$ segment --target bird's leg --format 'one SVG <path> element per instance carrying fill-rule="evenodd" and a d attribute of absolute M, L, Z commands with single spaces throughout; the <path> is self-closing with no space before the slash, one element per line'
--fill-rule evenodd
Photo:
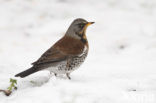
<path fill-rule="evenodd" d="M 66 69 L 64 70 L 68 71 L 70 63 L 69 65 L 69 59 L 67 60 Z M 71 77 L 69 76 L 70 74 L 70 73 L 66 73 L 66 75 L 70 81 Z"/>
<path fill-rule="evenodd" d="M 54 74 L 57 78 L 57 73 L 55 73 Z"/>
<path fill-rule="evenodd" d="M 70 74 L 70 73 L 66 73 L 66 75 L 70 81 L 71 77 L 69 76 Z"/>

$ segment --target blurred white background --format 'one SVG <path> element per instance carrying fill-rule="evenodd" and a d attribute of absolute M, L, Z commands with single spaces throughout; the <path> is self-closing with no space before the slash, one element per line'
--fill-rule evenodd
<path fill-rule="evenodd" d="M 87 33 L 90 49 L 89 54 L 85 62 L 78 70 L 73 72 L 71 75 L 72 80 L 70 81 L 64 78 L 57 78 L 53 76 L 48 82 L 41 85 L 34 85 L 29 82 L 33 80 L 37 82 L 37 84 L 48 80 L 49 73 L 46 71 L 40 72 L 30 76 L 27 78 L 18 80 L 18 90 L 9 97 L 6 97 L 0 92 L 0 103 L 78 103 L 156 103 L 156 0 L 0 0 L 0 82 L 0 88 L 5 89 L 8 85 L 9 78 L 14 76 L 17 73 L 31 67 L 31 63 L 38 59 L 43 52 L 44 52 L 59 39 L 63 36 L 72 21 L 77 18 L 83 18 L 89 21 L 95 21 L 95 24 L 88 28 Z"/>

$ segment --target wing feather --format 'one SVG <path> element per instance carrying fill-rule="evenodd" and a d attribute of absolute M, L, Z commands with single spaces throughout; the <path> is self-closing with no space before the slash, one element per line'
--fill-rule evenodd
<path fill-rule="evenodd" d="M 84 46 L 82 42 L 76 39 L 75 39 L 68 37 L 64 37 L 61 39 L 56 43 L 49 49 L 43 54 L 42 55 L 36 62 L 32 63 L 35 66 L 47 63 L 51 63 L 58 62 L 62 61 L 70 57 L 75 56 L 76 56 L 82 53 L 83 51 Z"/>

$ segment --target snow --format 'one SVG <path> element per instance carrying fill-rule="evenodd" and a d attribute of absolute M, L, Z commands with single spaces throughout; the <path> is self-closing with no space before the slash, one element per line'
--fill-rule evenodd
<path fill-rule="evenodd" d="M 4 94 L 0 93 L 0 103 L 155 103 L 156 101 L 156 33 L 156 0 L 0 0 L 0 82 L 0 89 L 6 89 L 9 84 L 9 79 L 14 77 L 12 76 L 32 66 L 30 64 L 38 59 L 42 53 L 46 51 L 50 46 L 63 36 L 71 22 L 77 18 L 83 18 L 89 21 L 95 21 L 95 24 L 89 27 L 87 31 L 87 35 L 90 47 L 89 54 L 84 64 L 77 70 L 71 74 L 71 80 L 69 80 L 65 77 L 59 76 L 60 77 L 50 76 L 49 71 L 42 71 L 34 74 L 26 78 L 18 78 L 18 90 L 13 92 L 9 97 L 4 96 Z"/>

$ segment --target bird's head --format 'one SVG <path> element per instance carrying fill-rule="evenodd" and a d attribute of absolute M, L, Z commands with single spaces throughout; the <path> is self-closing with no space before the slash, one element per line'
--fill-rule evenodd
<path fill-rule="evenodd" d="M 77 18 L 79 19 L 75 19 L 71 24 L 68 29 L 66 33 L 66 35 L 72 37 L 76 39 L 82 39 L 80 40 L 86 39 L 86 35 L 84 34 L 86 34 L 86 30 L 88 26 L 94 23 L 95 22 L 89 22 L 81 18 Z"/>

